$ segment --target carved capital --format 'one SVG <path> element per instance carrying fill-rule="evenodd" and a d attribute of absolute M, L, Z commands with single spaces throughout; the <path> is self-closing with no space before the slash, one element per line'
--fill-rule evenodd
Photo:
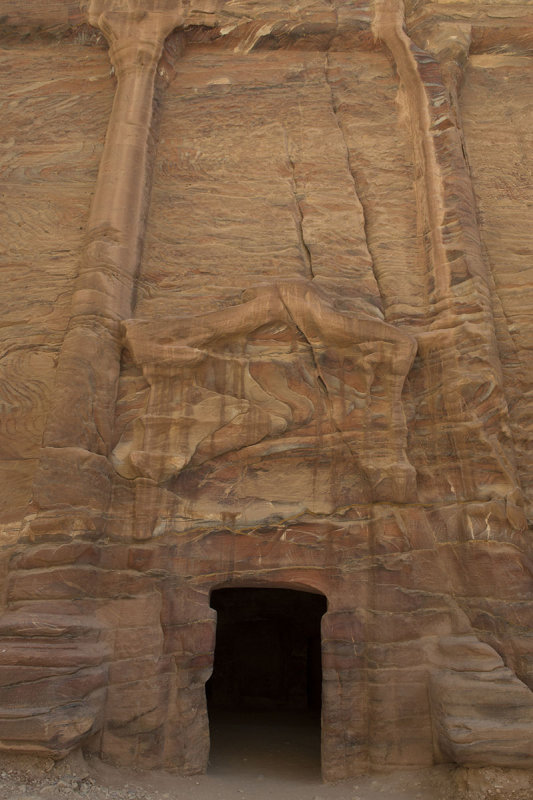
<path fill-rule="evenodd" d="M 136 0 L 89 0 L 85 4 L 84 9 L 89 23 L 102 31 L 110 46 L 110 59 L 118 74 L 131 71 L 155 69 L 160 58 L 165 39 L 172 31 L 183 23 L 185 13 L 181 2 L 171 3 L 160 0 L 142 3 L 142 9 Z"/>
<path fill-rule="evenodd" d="M 456 91 L 461 84 L 463 74 L 468 58 L 471 44 L 472 26 L 469 22 L 449 21 L 440 20 L 436 22 L 432 20 L 428 20 L 423 24 L 416 27 L 411 33 L 411 38 L 421 49 L 428 53 L 439 62 L 443 78 L 448 90 L 452 92 Z"/>

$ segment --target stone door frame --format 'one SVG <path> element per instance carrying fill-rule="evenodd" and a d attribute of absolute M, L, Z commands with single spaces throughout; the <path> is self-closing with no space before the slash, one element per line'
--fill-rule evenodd
<path fill-rule="evenodd" d="M 205 607 L 196 619 L 190 619 L 183 629 L 183 653 L 188 665 L 180 665 L 180 670 L 189 676 L 188 682 L 181 680 L 176 693 L 176 714 L 169 710 L 169 719 L 179 727 L 179 739 L 183 748 L 180 762 L 186 765 L 186 773 L 205 772 L 208 764 L 210 743 L 209 724 L 205 686 L 212 674 L 214 662 L 217 618 L 216 612 L 210 605 L 211 593 L 218 589 L 229 588 L 288 589 L 321 595 L 326 598 L 327 610 L 322 616 L 320 625 L 322 677 L 321 724 L 321 770 L 324 780 L 335 780 L 354 773 L 354 757 L 360 764 L 360 771 L 364 772 L 368 764 L 368 752 L 365 734 L 367 727 L 366 704 L 362 703 L 355 717 L 351 705 L 352 697 L 361 698 L 364 680 L 364 670 L 353 669 L 354 659 L 360 657 L 364 644 L 353 637 L 358 626 L 352 610 L 331 608 L 332 602 L 318 573 L 315 580 L 284 580 L 278 576 L 280 570 L 272 570 L 273 575 L 239 577 L 202 586 L 201 590 L 205 600 Z M 203 635 L 198 635 L 199 628 L 203 628 Z M 206 653 L 206 641 L 210 649 Z"/>

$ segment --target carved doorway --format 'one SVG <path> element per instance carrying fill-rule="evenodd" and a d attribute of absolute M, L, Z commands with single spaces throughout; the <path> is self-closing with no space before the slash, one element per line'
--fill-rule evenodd
<path fill-rule="evenodd" d="M 210 767 L 213 771 L 235 771 L 292 775 L 320 771 L 322 675 L 321 660 L 321 619 L 327 608 L 327 601 L 323 595 L 289 589 L 271 588 L 222 588 L 212 592 L 211 605 L 217 612 L 217 631 L 213 675 L 206 686 L 211 740 Z"/>

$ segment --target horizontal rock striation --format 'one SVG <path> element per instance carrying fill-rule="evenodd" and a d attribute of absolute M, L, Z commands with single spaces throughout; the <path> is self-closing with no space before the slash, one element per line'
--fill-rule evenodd
<path fill-rule="evenodd" d="M 324 595 L 328 608 L 322 619 L 322 771 L 325 779 L 342 779 L 373 768 L 441 763 L 533 768 L 533 659 L 531 394 L 531 237 L 528 225 L 531 107 L 526 95 L 533 25 L 521 3 L 426 3 L 278 2 L 88 0 L 20 5 L 8 0 L 0 17 L 6 138 L 2 148 L 5 302 L 0 340 L 0 505 L 2 612 L 0 619 L 0 750 L 63 756 L 78 745 L 117 763 L 199 772 L 208 765 L 209 733 L 205 686 L 213 670 L 217 619 L 209 594 L 221 587 L 293 588 Z"/>

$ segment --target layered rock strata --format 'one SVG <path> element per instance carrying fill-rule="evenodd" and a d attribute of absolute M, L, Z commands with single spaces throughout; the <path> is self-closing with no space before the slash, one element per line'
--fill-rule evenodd
<path fill-rule="evenodd" d="M 1 19 L 10 131 L 4 158 L 7 250 L 4 265 L 12 293 L 3 331 L 2 490 L 4 605 L 0 625 L 0 748 L 59 757 L 80 745 L 116 762 L 191 772 L 205 770 L 210 746 L 204 686 L 212 669 L 217 616 L 208 602 L 212 589 L 234 586 L 292 587 L 325 595 L 328 611 L 322 618 L 322 768 L 325 779 L 344 778 L 375 767 L 441 763 L 533 767 L 533 669 L 531 553 L 531 333 L 527 310 L 532 285 L 531 238 L 525 220 L 528 130 L 521 88 L 528 70 L 533 26 L 521 4 L 427 4 L 324 2 L 303 3 L 145 0 L 92 0 L 77 4 L 7 3 Z M 513 134 L 504 126 L 507 113 L 516 117 Z"/>

